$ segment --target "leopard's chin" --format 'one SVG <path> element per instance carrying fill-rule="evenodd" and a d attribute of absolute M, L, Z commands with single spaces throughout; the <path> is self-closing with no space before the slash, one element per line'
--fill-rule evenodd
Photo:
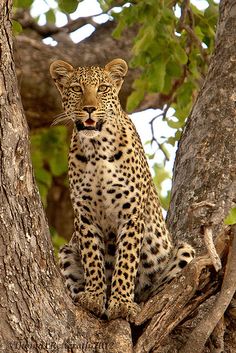
<path fill-rule="evenodd" d="M 79 130 L 79 135 L 83 137 L 89 138 L 93 138 L 97 137 L 100 133 L 100 131 L 96 130 L 92 129 L 94 130 L 89 129 L 85 129 L 80 131 Z"/>

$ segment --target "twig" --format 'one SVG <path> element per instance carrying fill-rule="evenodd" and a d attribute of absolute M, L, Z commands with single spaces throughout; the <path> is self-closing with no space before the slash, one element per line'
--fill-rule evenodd
<path fill-rule="evenodd" d="M 209 61 L 207 54 L 204 50 L 202 43 L 196 35 L 193 29 L 195 25 L 194 16 L 190 6 L 190 1 L 188 0 L 184 0 L 181 7 L 181 16 L 178 23 L 177 27 L 178 31 L 180 31 L 185 30 L 189 37 L 190 48 L 192 45 L 192 43 L 195 43 L 198 47 L 201 54 L 203 58 L 206 62 L 210 62 Z M 188 25 L 187 20 L 187 18 L 189 23 Z"/>
<path fill-rule="evenodd" d="M 193 42 L 195 42 L 199 49 L 202 56 L 206 61 L 208 64 L 209 62 L 209 60 L 207 54 L 204 50 L 201 42 L 194 32 L 192 28 L 188 25 L 187 24 L 183 24 L 182 29 L 186 29 L 185 30 L 189 35 Z"/>
<path fill-rule="evenodd" d="M 166 115 L 170 107 L 170 104 L 172 103 L 168 103 L 163 111 L 159 114 L 153 117 L 149 123 L 152 125 L 153 125 L 153 124 L 157 118 L 162 117 L 164 120 L 166 117 Z"/>
<path fill-rule="evenodd" d="M 189 8 L 189 0 L 185 0 L 182 2 L 181 9 L 181 16 L 178 23 L 177 28 L 182 29 L 186 19 Z"/>
<path fill-rule="evenodd" d="M 232 299 L 236 289 L 236 270 L 235 272 L 236 264 L 236 228 L 235 224 L 232 228 L 232 233 L 233 237 L 232 244 L 229 251 L 225 274 L 223 281 L 222 288 L 220 294 L 216 300 L 215 305 L 212 310 L 198 325 L 192 332 L 188 339 L 187 343 L 185 345 L 180 351 L 180 353 L 201 353 L 203 350 L 206 342 L 209 337 L 213 331 L 219 321 L 223 316 L 229 304 Z"/>
<path fill-rule="evenodd" d="M 212 228 L 210 227 L 205 227 L 204 230 L 204 241 L 209 255 L 216 272 L 218 272 L 222 267 L 221 261 L 218 254 L 217 254 L 213 240 Z"/>
<path fill-rule="evenodd" d="M 213 243 L 212 224 L 212 214 L 214 213 L 216 205 L 208 200 L 205 200 L 200 202 L 192 204 L 190 209 L 193 217 L 197 218 L 200 223 L 204 228 L 204 240 L 208 253 L 208 254 L 212 261 L 212 263 L 217 273 L 222 267 L 221 261 L 220 259 L 215 248 L 214 241 Z"/>
<path fill-rule="evenodd" d="M 213 207 L 217 206 L 213 203 L 206 200 L 196 203 L 194 203 L 191 205 L 191 209 L 195 210 L 199 208 L 206 207 Z"/>
<path fill-rule="evenodd" d="M 163 147 L 163 145 L 159 142 L 158 141 L 155 136 L 154 127 L 154 123 L 157 118 L 162 117 L 162 119 L 165 119 L 171 103 L 168 103 L 163 111 L 159 114 L 152 118 L 150 122 L 149 122 L 151 129 L 152 138 L 151 141 L 151 145 L 155 142 L 160 150 L 161 150 L 164 155 L 166 160 L 169 161 L 169 157 L 166 151 Z"/>

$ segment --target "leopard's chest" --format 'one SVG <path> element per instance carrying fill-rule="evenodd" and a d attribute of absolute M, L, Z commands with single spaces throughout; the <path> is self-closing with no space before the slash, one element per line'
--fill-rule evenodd
<path fill-rule="evenodd" d="M 88 207 L 93 217 L 103 228 L 108 225 L 114 229 L 117 229 L 119 225 L 119 213 L 124 212 L 123 205 L 126 203 L 130 196 L 130 184 L 124 176 L 122 172 L 121 163 L 117 162 L 115 163 L 108 160 L 94 158 L 89 160 L 81 166 L 74 164 L 69 174 L 71 187 L 72 201 L 75 209 Z"/>

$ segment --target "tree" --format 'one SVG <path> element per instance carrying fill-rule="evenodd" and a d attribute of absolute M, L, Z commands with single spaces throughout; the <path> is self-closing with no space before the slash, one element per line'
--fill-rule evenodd
<path fill-rule="evenodd" d="M 236 1 L 222 0 L 220 7 L 220 17 L 218 25 L 215 54 L 212 59 L 207 77 L 190 116 L 179 145 L 179 151 L 176 160 L 171 204 L 168 218 L 170 229 L 175 236 L 190 240 L 194 239 L 198 250 L 203 249 L 201 232 L 210 243 L 213 233 L 218 252 L 222 259 L 224 271 L 216 273 L 207 255 L 197 259 L 175 280 L 164 288 L 162 292 L 146 303 L 137 321 L 140 326 L 132 328 L 134 352 L 202 352 L 234 352 L 236 346 L 235 335 L 235 314 L 234 303 L 226 310 L 235 292 L 236 280 L 234 270 L 236 258 L 235 229 L 223 226 L 224 220 L 235 200 L 234 191 L 235 176 L 234 169 L 234 153 L 235 149 L 234 126 L 235 103 L 234 84 L 235 77 L 233 68 L 235 55 L 234 28 Z M 28 132 L 17 87 L 13 55 L 10 18 L 11 2 L 0 3 L 1 60 L 0 64 L 1 84 L 1 137 L 0 141 L 1 161 L 1 215 L 0 220 L 1 248 L 1 319 L 0 330 L 2 351 L 8 352 L 132 352 L 131 328 L 128 323 L 122 320 L 107 322 L 100 321 L 80 308 L 74 306 L 67 295 L 53 257 L 53 252 L 48 229 L 43 210 L 33 175 L 29 154 Z M 212 254 L 212 258 L 216 268 L 218 263 Z M 214 249 L 211 243 L 210 250 Z"/>

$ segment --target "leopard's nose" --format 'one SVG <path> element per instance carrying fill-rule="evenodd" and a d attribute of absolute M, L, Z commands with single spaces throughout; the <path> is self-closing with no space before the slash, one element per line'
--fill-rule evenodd
<path fill-rule="evenodd" d="M 83 109 L 85 111 L 89 114 L 92 114 L 96 109 L 96 107 L 92 106 L 84 106 Z"/>

